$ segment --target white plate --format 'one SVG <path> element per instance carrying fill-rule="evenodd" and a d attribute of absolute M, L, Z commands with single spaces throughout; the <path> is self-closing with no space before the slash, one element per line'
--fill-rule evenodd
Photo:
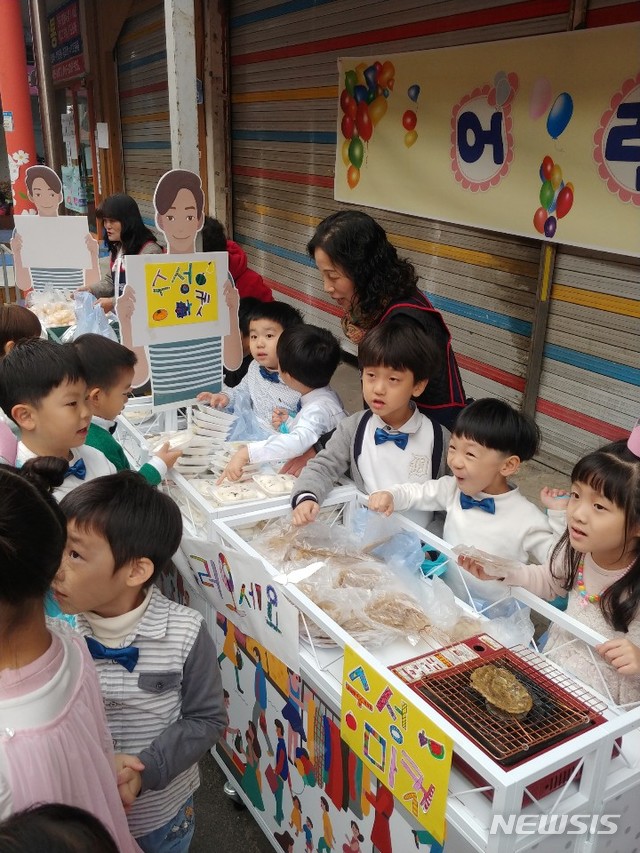
<path fill-rule="evenodd" d="M 258 474 L 253 475 L 254 480 L 269 496 L 282 496 L 290 494 L 297 479 L 290 474 Z"/>
<path fill-rule="evenodd" d="M 180 449 L 185 449 L 190 445 L 193 439 L 193 433 L 186 430 L 181 430 L 162 434 L 153 438 L 149 443 L 150 449 L 152 453 L 156 453 L 165 443 L 169 442 L 171 450 Z"/>
<path fill-rule="evenodd" d="M 264 499 L 266 494 L 253 482 L 249 483 L 239 482 L 228 485 L 225 483 L 219 486 L 211 486 L 209 493 L 215 500 L 222 504 L 237 503 L 247 501 Z"/>

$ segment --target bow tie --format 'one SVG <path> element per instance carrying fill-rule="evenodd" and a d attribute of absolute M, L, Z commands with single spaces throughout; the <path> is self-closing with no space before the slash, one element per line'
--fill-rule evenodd
<path fill-rule="evenodd" d="M 409 437 L 409 433 L 399 432 L 392 434 L 383 429 L 378 427 L 375 431 L 374 436 L 374 440 L 376 445 L 389 441 L 394 443 L 398 448 L 402 450 L 406 449 Z"/>
<path fill-rule="evenodd" d="M 462 509 L 465 510 L 476 507 L 490 514 L 495 514 L 495 500 L 492 498 L 474 499 L 467 495 L 461 492 L 460 495 L 460 504 Z"/>
<path fill-rule="evenodd" d="M 123 648 L 108 648 L 91 637 L 85 636 L 86 643 L 93 659 L 103 659 L 115 661 L 125 667 L 129 672 L 133 672 L 138 660 L 139 654 L 139 648 L 134 646 L 130 646 Z"/>
<path fill-rule="evenodd" d="M 86 477 L 86 467 L 85 463 L 83 459 L 78 459 L 73 465 L 69 465 L 68 469 L 65 473 L 65 478 L 72 475 L 83 481 Z"/>
<path fill-rule="evenodd" d="M 111 435 L 113 435 L 115 432 L 117 428 L 117 423 L 115 423 L 109 427 L 108 430 Z"/>
<path fill-rule="evenodd" d="M 268 381 L 275 383 L 279 383 L 279 376 L 277 372 L 271 371 L 265 367 L 260 365 L 259 370 L 261 376 Z"/>

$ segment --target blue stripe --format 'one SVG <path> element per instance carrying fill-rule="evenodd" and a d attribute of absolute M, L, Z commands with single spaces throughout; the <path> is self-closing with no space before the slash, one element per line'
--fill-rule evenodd
<path fill-rule="evenodd" d="M 158 149 L 167 150 L 171 148 L 171 141 L 146 141 L 144 142 L 129 142 L 123 143 L 123 148 L 128 150 L 141 149 Z"/>
<path fill-rule="evenodd" d="M 466 317 L 475 321 L 527 337 L 531 335 L 531 323 L 504 314 L 457 301 L 440 295 L 433 295 L 425 291 L 428 298 L 436 308 L 458 316 Z"/>
<path fill-rule="evenodd" d="M 141 67 L 150 64 L 154 62 L 166 60 L 167 56 L 166 49 L 152 54 L 133 60 L 118 65 L 118 72 L 126 71 Z"/>
<path fill-rule="evenodd" d="M 240 245 L 247 245 L 259 249 L 268 253 L 303 265 L 315 269 L 315 263 L 308 255 L 291 251 L 287 249 L 253 238 L 238 234 L 235 239 Z"/>
<path fill-rule="evenodd" d="M 312 9 L 334 1 L 332 0 L 288 0 L 288 1 L 275 6 L 231 18 L 230 23 L 230 28 L 236 28 L 262 21 L 268 20 L 296 12 Z"/>
<path fill-rule="evenodd" d="M 260 131 L 236 130 L 232 132 L 232 139 L 237 140 L 262 141 L 295 142 L 336 145 L 337 143 L 337 134 L 332 132 L 308 131 Z"/>
<path fill-rule="evenodd" d="M 552 344 L 546 344 L 544 348 L 544 355 L 549 359 L 560 362 L 594 373 L 611 378 L 636 386 L 640 386 L 640 369 L 634 368 L 594 356 Z"/>

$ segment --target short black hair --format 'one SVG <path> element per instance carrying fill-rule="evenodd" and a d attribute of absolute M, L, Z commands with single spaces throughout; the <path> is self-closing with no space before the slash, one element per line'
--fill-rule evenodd
<path fill-rule="evenodd" d="M 260 308 L 259 307 L 264 303 L 255 297 L 241 297 L 239 302 L 238 315 L 239 326 L 241 335 L 244 337 L 248 336 L 249 332 L 249 324 L 255 310 Z"/>
<path fill-rule="evenodd" d="M 278 324 L 284 329 L 297 324 L 301 324 L 304 322 L 301 312 L 293 306 L 283 301 L 273 301 L 269 302 L 260 302 L 252 311 L 252 315 L 249 320 L 269 320 Z"/>
<path fill-rule="evenodd" d="M 396 370 L 410 370 L 416 382 L 427 380 L 438 374 L 442 366 L 442 354 L 439 342 L 427 334 L 417 322 L 408 317 L 393 317 L 370 330 L 359 345 L 358 354 L 358 361 L 361 369 L 381 366 Z"/>
<path fill-rule="evenodd" d="M 295 380 L 312 389 L 328 386 L 339 363 L 341 354 L 340 345 L 336 337 L 328 330 L 314 325 L 298 324 L 285 329 L 278 340 L 276 349 L 280 371 L 291 375 Z"/>
<path fill-rule="evenodd" d="M 0 360 L 0 407 L 10 418 L 13 407 L 20 404 L 27 404 L 39 407 L 44 399 L 56 388 L 66 381 L 72 383 L 85 379 L 79 357 L 72 344 L 57 344 L 43 339 L 31 338 L 20 342 Z"/>
<path fill-rule="evenodd" d="M 119 343 L 103 336 L 97 334 L 87 333 L 74 340 L 72 345 L 78 353 L 88 388 L 97 388 L 108 391 L 116 385 L 125 370 L 131 370 L 135 367 L 137 360 L 135 353 Z"/>
<path fill-rule="evenodd" d="M 205 216 L 203 227 L 201 231 L 202 241 L 202 251 L 207 252 L 214 252 L 227 251 L 227 238 L 223 224 L 218 220 L 209 216 Z"/>
<path fill-rule="evenodd" d="M 0 825 L 0 852 L 5 853 L 40 853 L 45 850 L 49 853 L 85 853 L 90 850 L 94 853 L 118 853 L 118 847 L 107 829 L 99 819 L 84 809 L 60 803 L 48 803 L 33 806 L 20 812 L 16 812 Z"/>
<path fill-rule="evenodd" d="M 540 431 L 533 419 L 515 409 L 503 400 L 492 398 L 483 398 L 474 401 L 460 411 L 452 429 L 452 435 L 469 439 L 489 449 L 517 456 L 523 461 L 531 459 L 537 452 L 540 440 Z"/>
<path fill-rule="evenodd" d="M 68 493 L 61 501 L 60 508 L 68 521 L 73 520 L 78 528 L 93 531 L 106 539 L 112 552 L 116 571 L 132 560 L 139 558 L 148 558 L 153 562 L 154 570 L 150 583 L 171 564 L 172 557 L 178 550 L 182 535 L 182 516 L 176 503 L 168 496 L 146 482 L 141 475 L 133 471 L 121 471 L 115 474 L 98 478 L 85 483 Z"/>

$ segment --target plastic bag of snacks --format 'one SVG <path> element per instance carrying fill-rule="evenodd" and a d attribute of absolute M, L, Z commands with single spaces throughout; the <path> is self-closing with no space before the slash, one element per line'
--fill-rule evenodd
<path fill-rule="evenodd" d="M 27 305 L 38 317 L 43 328 L 65 328 L 75 324 L 76 318 L 74 304 L 69 294 L 50 288 L 40 292 L 31 291 L 27 298 Z"/>

